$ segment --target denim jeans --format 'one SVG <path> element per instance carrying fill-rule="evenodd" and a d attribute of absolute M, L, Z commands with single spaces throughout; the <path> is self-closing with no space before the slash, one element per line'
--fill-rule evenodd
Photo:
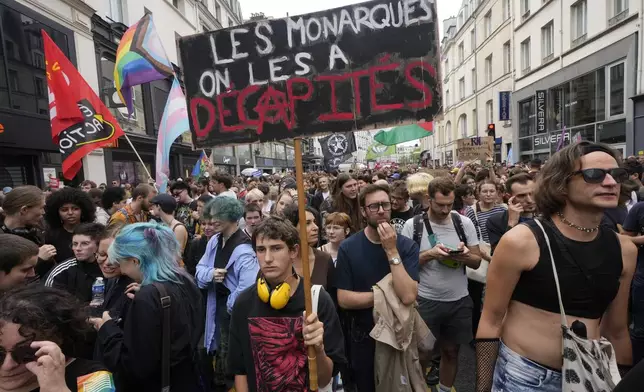
<path fill-rule="evenodd" d="M 501 342 L 498 357 L 495 368 L 492 392 L 562 392 L 562 383 L 561 372 L 554 371 L 521 356 L 510 349 Z"/>

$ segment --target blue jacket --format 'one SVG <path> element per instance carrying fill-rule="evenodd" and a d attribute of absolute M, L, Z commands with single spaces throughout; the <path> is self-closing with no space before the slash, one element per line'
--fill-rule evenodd
<path fill-rule="evenodd" d="M 250 244 L 241 244 L 236 247 L 226 265 L 227 272 L 223 284 L 231 291 L 226 304 L 228 313 L 232 313 L 232 308 L 238 295 L 244 290 L 256 283 L 259 270 L 259 265 L 255 253 Z M 204 346 L 209 353 L 218 349 L 216 338 L 216 327 L 215 318 L 217 306 L 215 286 L 213 281 L 215 256 L 217 251 L 217 245 L 221 235 L 217 234 L 209 240 L 205 253 L 197 265 L 195 277 L 199 288 L 208 290 L 206 314 L 206 321 L 204 335 Z"/>

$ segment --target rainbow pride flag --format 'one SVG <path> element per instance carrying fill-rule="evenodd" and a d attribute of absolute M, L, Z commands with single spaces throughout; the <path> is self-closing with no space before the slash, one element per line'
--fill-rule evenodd
<path fill-rule="evenodd" d="M 116 55 L 116 62 L 114 72 L 114 83 L 122 102 L 127 106 L 129 114 L 133 114 L 132 87 L 138 85 L 167 78 L 174 75 L 173 67 L 166 54 L 154 25 L 151 14 L 148 13 L 126 31 L 119 44 Z"/>
<path fill-rule="evenodd" d="M 202 176 L 206 171 L 208 164 L 208 158 L 205 152 L 203 150 L 199 159 L 196 163 L 192 171 L 191 176 L 194 178 L 198 178 Z"/>
<path fill-rule="evenodd" d="M 175 76 L 166 104 L 159 127 L 157 139 L 156 162 L 156 183 L 160 193 L 165 193 L 167 186 L 169 175 L 169 156 L 171 147 L 173 143 L 179 136 L 185 132 L 190 131 L 189 121 L 185 96 L 176 77 Z"/>

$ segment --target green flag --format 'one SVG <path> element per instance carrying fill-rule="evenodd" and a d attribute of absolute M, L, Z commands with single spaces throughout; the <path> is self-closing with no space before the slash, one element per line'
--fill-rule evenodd
<path fill-rule="evenodd" d="M 390 156 L 396 153 L 395 145 L 386 146 L 381 144 L 375 141 L 368 149 L 366 156 L 366 160 L 375 160 L 380 157 L 386 156 Z"/>
<path fill-rule="evenodd" d="M 414 124 L 383 129 L 374 136 L 374 140 L 384 145 L 389 146 L 416 140 L 433 135 L 433 122 L 424 122 L 422 123 Z"/>

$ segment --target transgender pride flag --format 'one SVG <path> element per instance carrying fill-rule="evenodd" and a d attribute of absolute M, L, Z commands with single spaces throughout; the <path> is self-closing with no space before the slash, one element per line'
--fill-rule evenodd
<path fill-rule="evenodd" d="M 172 143 L 182 134 L 190 130 L 189 121 L 185 97 L 178 80 L 175 76 L 161 120 L 157 141 L 156 164 L 156 183 L 160 193 L 165 193 L 167 186 L 169 175 L 169 156 Z"/>

